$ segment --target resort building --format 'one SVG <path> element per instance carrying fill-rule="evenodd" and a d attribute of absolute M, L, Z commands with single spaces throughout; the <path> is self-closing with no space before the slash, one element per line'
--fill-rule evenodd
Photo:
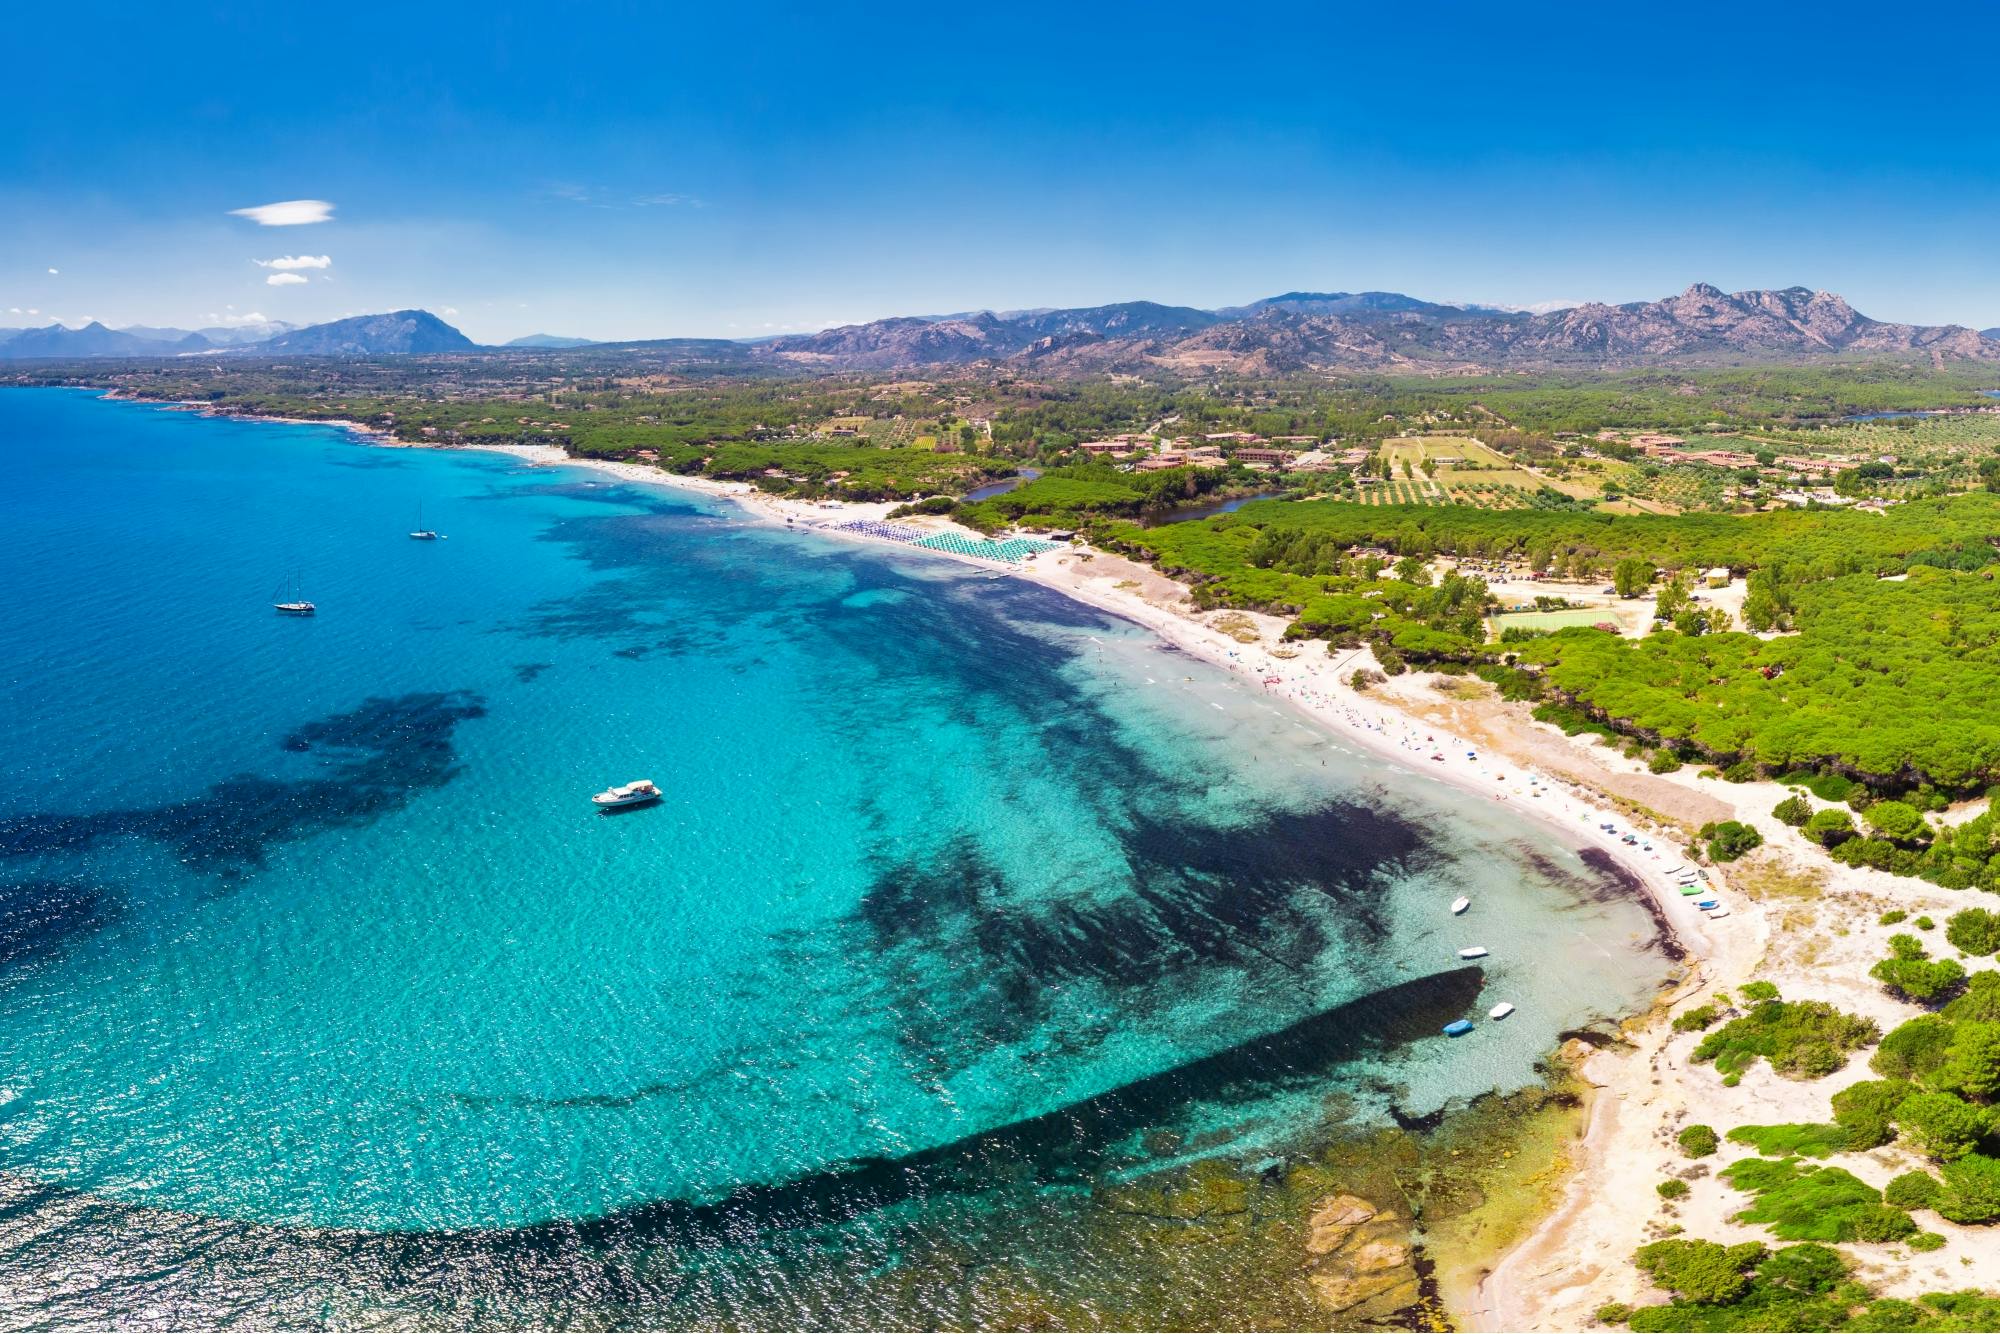
<path fill-rule="evenodd" d="M 1237 449 L 1231 457 L 1236 461 L 1252 466 L 1261 465 L 1276 468 L 1282 468 L 1288 466 L 1296 456 L 1294 451 L 1284 449 L 1251 447 Z"/>

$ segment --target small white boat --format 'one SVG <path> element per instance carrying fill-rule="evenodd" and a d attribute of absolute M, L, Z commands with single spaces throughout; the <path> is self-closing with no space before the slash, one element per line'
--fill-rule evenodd
<path fill-rule="evenodd" d="M 1481 946 L 1472 946 L 1458 949 L 1458 957 L 1469 960 L 1485 957 L 1489 954 L 1488 948 Z"/>
<path fill-rule="evenodd" d="M 282 598 L 273 603 L 274 610 L 278 615 L 308 617 L 316 615 L 316 605 L 298 595 L 296 579 L 289 579 L 273 593 L 274 598 Z"/>
<path fill-rule="evenodd" d="M 1471 901 L 1469 897 L 1461 896 L 1452 903 L 1450 910 L 1453 915 L 1459 915 L 1463 913 L 1469 908 Z"/>
<path fill-rule="evenodd" d="M 1720 907 L 1708 910 L 1706 915 L 1711 919 L 1719 919 L 1728 917 L 1730 913 L 1728 909 L 1723 907 Z"/>
<path fill-rule="evenodd" d="M 434 541 L 439 540 L 440 534 L 424 525 L 422 507 L 420 503 L 418 507 L 416 528 L 408 534 L 412 540 L 427 541 Z"/>
<path fill-rule="evenodd" d="M 1493 1020 L 1501 1020 L 1512 1014 L 1516 1008 L 1512 1003 L 1502 1002 L 1492 1007 L 1489 1011 L 1489 1018 Z"/>
<path fill-rule="evenodd" d="M 651 780 L 637 780 L 630 783 L 610 788 L 593 796 L 593 803 L 601 809 L 611 809 L 639 805 L 660 800 L 663 794 Z"/>

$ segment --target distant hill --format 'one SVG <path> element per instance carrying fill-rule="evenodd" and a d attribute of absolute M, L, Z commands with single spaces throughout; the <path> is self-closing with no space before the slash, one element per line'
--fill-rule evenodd
<path fill-rule="evenodd" d="M 42 358 L 71 359 L 75 358 L 173 356 L 185 350 L 200 350 L 208 346 L 205 341 L 187 342 L 198 337 L 184 331 L 171 331 L 182 335 L 178 340 L 166 341 L 142 337 L 130 332 L 110 329 L 98 321 L 77 329 L 69 329 L 58 323 L 40 328 L 23 329 L 6 336 L 0 343 L 0 359 L 13 360 Z"/>
<path fill-rule="evenodd" d="M 1224 316 L 1241 317 L 1269 310 L 1279 310 L 1299 314 L 1315 314 L 1363 317 L 1410 313 L 1441 315 L 1474 312 L 1498 315 L 1506 313 L 1494 307 L 1461 307 L 1434 303 L 1394 292 L 1369 291 L 1358 293 L 1337 292 L 1331 293 L 1291 292 L 1253 302 L 1249 305 L 1218 312 Z"/>
<path fill-rule="evenodd" d="M 512 348 L 543 349 L 567 349 L 594 345 L 595 340 L 539 333 L 513 338 L 501 346 Z"/>
<path fill-rule="evenodd" d="M 425 310 L 405 310 L 384 314 L 359 316 L 297 329 L 235 351 L 260 356 L 308 356 L 358 358 L 475 351 L 477 346 L 456 329 Z"/>

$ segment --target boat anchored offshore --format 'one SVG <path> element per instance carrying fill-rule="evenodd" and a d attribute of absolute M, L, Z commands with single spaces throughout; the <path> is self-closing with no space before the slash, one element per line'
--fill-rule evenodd
<path fill-rule="evenodd" d="M 1461 896 L 1452 903 L 1450 911 L 1454 915 L 1459 915 L 1463 913 L 1469 908 L 1471 901 L 1469 897 Z"/>
<path fill-rule="evenodd" d="M 295 578 L 290 578 L 273 592 L 274 601 L 273 606 L 275 612 L 280 615 L 310 617 L 316 614 L 316 605 L 299 596 Z"/>
<path fill-rule="evenodd" d="M 1512 1003 L 1502 1002 L 1492 1007 L 1489 1011 L 1489 1018 L 1497 1021 L 1505 1018 L 1513 1013 L 1516 1007 Z"/>
<path fill-rule="evenodd" d="M 423 520 L 422 506 L 418 505 L 416 527 L 408 535 L 412 540 L 427 541 L 435 541 L 440 540 L 440 534 L 436 531 L 425 526 Z"/>
<path fill-rule="evenodd" d="M 652 781 L 643 779 L 607 789 L 593 796 L 592 801 L 599 809 L 613 809 L 644 804 L 660 800 L 663 794 Z"/>
<path fill-rule="evenodd" d="M 1469 1020 L 1459 1019 L 1445 1025 L 1442 1029 L 1443 1034 L 1447 1036 L 1456 1037 L 1472 1031 L 1473 1025 Z"/>
<path fill-rule="evenodd" d="M 1458 949 L 1458 957 L 1469 960 L 1485 957 L 1489 954 L 1488 948 L 1481 946 L 1472 946 Z"/>

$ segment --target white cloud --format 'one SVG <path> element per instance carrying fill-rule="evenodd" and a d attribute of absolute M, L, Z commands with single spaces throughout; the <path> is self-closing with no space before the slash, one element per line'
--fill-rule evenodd
<path fill-rule="evenodd" d="M 207 318 L 210 324 L 219 326 L 260 325 L 268 322 L 265 316 L 257 311 L 240 314 L 234 313 L 222 314 L 210 313 Z M 234 306 L 226 306 L 227 311 L 234 312 Z"/>
<path fill-rule="evenodd" d="M 302 285 L 308 282 L 307 278 L 295 273 L 275 273 L 267 276 L 266 283 L 271 286 Z"/>
<path fill-rule="evenodd" d="M 330 202 L 318 200 L 291 200 L 233 210 L 230 215 L 244 217 L 264 226 L 289 226 L 319 223 L 331 220 L 334 207 Z"/>
<path fill-rule="evenodd" d="M 260 259 L 254 261 L 258 266 L 282 271 L 297 270 L 321 270 L 329 268 L 332 262 L 329 255 L 299 255 L 295 256 L 282 256 L 267 260 Z"/>
<path fill-rule="evenodd" d="M 24 313 L 21 307 L 10 307 L 8 312 L 9 314 L 18 315 Z"/>
<path fill-rule="evenodd" d="M 458 308 L 448 306 L 443 308 L 442 315 L 454 317 L 459 314 Z"/>
<path fill-rule="evenodd" d="M 50 267 L 46 270 L 48 274 L 53 276 L 58 275 L 59 271 L 55 267 Z"/>

